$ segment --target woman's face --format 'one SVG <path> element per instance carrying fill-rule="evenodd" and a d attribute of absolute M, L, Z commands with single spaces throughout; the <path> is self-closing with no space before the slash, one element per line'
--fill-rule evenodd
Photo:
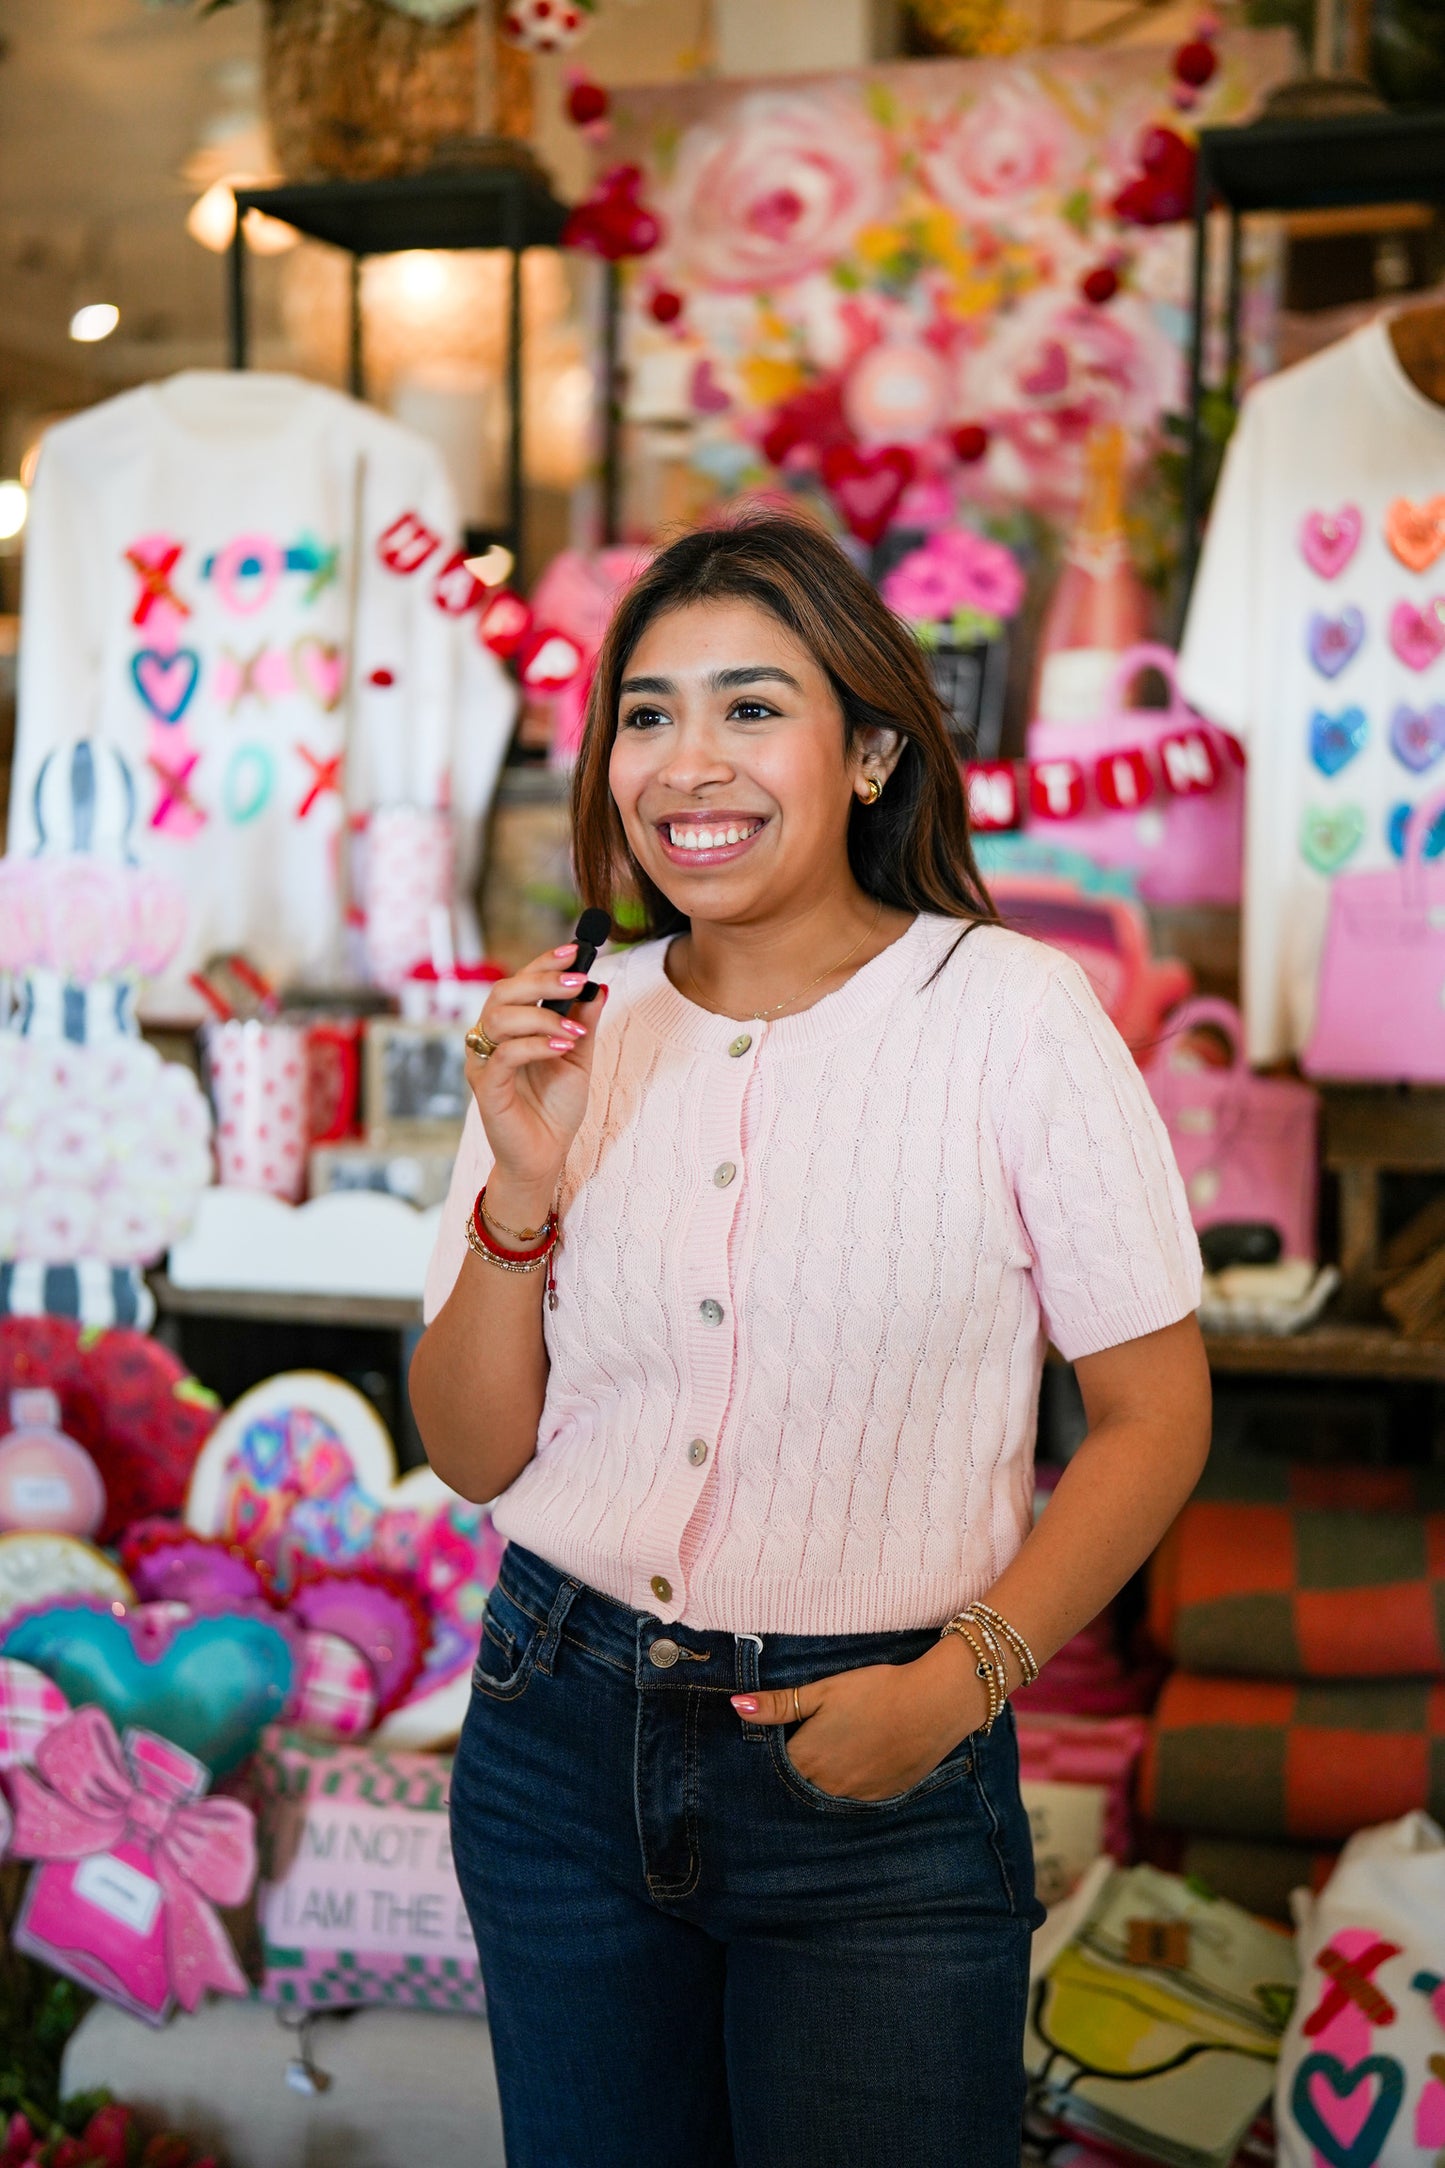
<path fill-rule="evenodd" d="M 652 621 L 625 666 L 608 780 L 633 853 L 660 890 L 684 913 L 697 921 L 750 922 L 822 896 L 849 879 L 846 840 L 848 817 L 865 772 L 885 776 L 892 761 L 867 746 L 847 747 L 842 712 L 829 680 L 809 652 L 768 612 L 749 602 L 727 600 L 678 608 Z"/>

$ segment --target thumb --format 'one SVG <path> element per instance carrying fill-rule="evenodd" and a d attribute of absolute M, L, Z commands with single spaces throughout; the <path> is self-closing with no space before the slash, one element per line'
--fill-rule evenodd
<path fill-rule="evenodd" d="M 820 1707 L 821 1695 L 815 1685 L 801 1685 L 797 1687 L 767 1691 L 760 1690 L 731 1697 L 731 1705 L 744 1721 L 761 1726 L 794 1725 L 809 1718 Z"/>

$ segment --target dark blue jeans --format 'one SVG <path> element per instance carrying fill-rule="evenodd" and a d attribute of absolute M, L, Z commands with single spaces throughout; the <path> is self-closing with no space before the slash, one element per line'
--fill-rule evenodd
<path fill-rule="evenodd" d="M 748 1637 L 669 1626 L 599 1595 L 513 1545 L 492 1598 L 451 1784 L 454 1854 L 485 1977 L 510 2168 L 1018 2168 L 1023 2091 L 1021 2048 L 1034 1903 L 1030 1831 L 1020 1800 L 1012 1716 L 962 1744 L 911 1791 L 874 1804 L 828 1796 L 792 1768 L 784 1728 L 745 1727 L 728 1703 L 732 1692 L 803 1684 L 843 1669 L 920 1656 L 933 1631 L 841 1637 Z"/>

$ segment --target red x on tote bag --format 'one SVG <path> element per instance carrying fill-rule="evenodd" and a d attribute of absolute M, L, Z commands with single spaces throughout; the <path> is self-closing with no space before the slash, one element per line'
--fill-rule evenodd
<path fill-rule="evenodd" d="M 1171 1011 L 1165 1040 L 1145 1071 L 1147 1085 L 1167 1128 L 1185 1185 L 1196 1230 L 1237 1222 L 1263 1223 L 1277 1228 L 1285 1257 L 1313 1260 L 1316 1252 L 1318 1094 L 1295 1080 L 1257 1077 L 1244 1065 L 1242 1020 L 1237 1009 L 1226 1001 L 1198 997 Z M 1205 1024 L 1219 1029 L 1231 1049 L 1228 1068 L 1184 1067 L 1177 1054 L 1185 1034 Z"/>
<path fill-rule="evenodd" d="M 1400 868 L 1336 876 L 1331 886 L 1314 1027 L 1300 1064 L 1311 1075 L 1340 1079 L 1445 1083 L 1445 859 L 1428 861 L 1423 850 L 1435 819 L 1445 807 L 1445 796 L 1419 803 L 1407 827 Z"/>

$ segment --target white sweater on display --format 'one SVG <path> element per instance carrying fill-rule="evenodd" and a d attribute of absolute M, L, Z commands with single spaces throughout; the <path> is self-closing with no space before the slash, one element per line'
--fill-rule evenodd
<path fill-rule="evenodd" d="M 28 853 L 43 842 L 35 779 L 47 753 L 79 737 L 106 739 L 127 757 L 139 787 L 133 842 L 141 859 L 176 877 L 190 899 L 190 925 L 168 987 L 214 952 L 241 949 L 274 978 L 316 980 L 335 973 L 343 953 L 337 861 L 345 804 L 354 818 L 384 806 L 451 807 L 457 823 L 456 897 L 465 904 L 476 879 L 481 827 L 515 718 L 514 688 L 476 636 L 477 588 L 458 557 L 456 509 L 440 456 L 429 442 L 374 410 L 315 384 L 279 375 L 196 371 L 125 393 L 52 428 L 42 447 L 27 534 L 10 849 Z"/>
<path fill-rule="evenodd" d="M 660 940 L 596 966 L 612 989 L 600 1026 L 589 1109 L 563 1173 L 557 1309 L 543 1311 L 550 1370 L 536 1454 L 493 1510 L 500 1532 L 618 1601 L 708 1630 L 818 1635 L 937 1625 L 992 1586 L 1031 1527 L 1036 1406 L 1047 1340 L 1073 1359 L 1174 1324 L 1198 1306 L 1201 1256 L 1168 1138 L 1137 1068 L 1074 962 L 1005 929 L 924 916 L 837 992 L 796 1016 L 740 1024 L 692 1005 L 668 981 Z M 465 1221 L 491 1160 L 476 1109 L 471 1110 L 427 1287 L 428 1317 L 444 1303 L 466 1256 Z"/>

